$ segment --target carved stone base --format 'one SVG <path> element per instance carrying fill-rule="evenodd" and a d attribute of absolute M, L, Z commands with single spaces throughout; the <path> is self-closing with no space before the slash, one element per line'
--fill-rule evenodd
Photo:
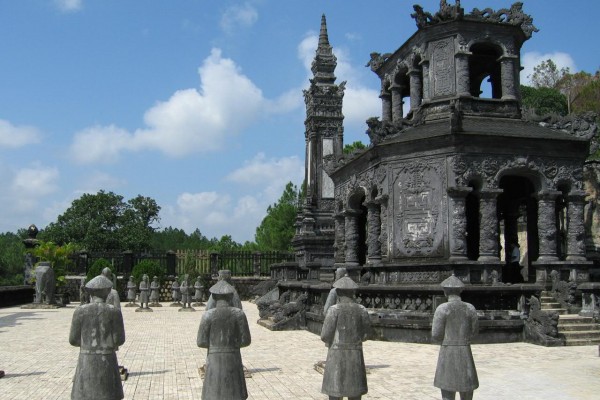
<path fill-rule="evenodd" d="M 126 381 L 129 375 L 127 368 L 126 368 L 123 366 L 119 366 L 119 372 L 121 379 L 121 381 Z"/>
<path fill-rule="evenodd" d="M 155 302 L 151 303 L 150 302 L 149 307 L 161 307 L 163 306 L 159 303 Z"/>
<path fill-rule="evenodd" d="M 205 363 L 202 367 L 198 368 L 198 372 L 200 376 L 201 379 L 204 380 L 206 372 L 206 365 Z M 244 366 L 241 367 L 243 367 L 244 375 L 245 378 L 251 378 L 252 376 L 249 370 Z"/>
<path fill-rule="evenodd" d="M 180 307 L 180 308 L 182 307 L 182 303 L 178 301 L 179 302 L 175 302 L 171 304 L 170 303 L 170 307 Z"/>
<path fill-rule="evenodd" d="M 204 306 L 206 305 L 202 302 L 196 302 L 198 303 L 193 303 L 192 306 L 195 307 L 199 307 Z"/>
<path fill-rule="evenodd" d="M 146 308 L 140 307 L 136 309 L 135 312 L 152 312 L 154 311 L 150 308 Z"/>
<path fill-rule="evenodd" d="M 59 304 L 52 304 L 34 303 L 30 303 L 32 304 L 28 304 L 21 306 L 21 309 L 56 309 L 60 308 L 65 307 L 65 305 Z"/>
<path fill-rule="evenodd" d="M 138 304 L 134 302 L 135 303 L 129 303 L 124 306 L 125 307 L 139 307 L 139 305 Z"/>
<path fill-rule="evenodd" d="M 177 311 L 182 312 L 192 312 L 197 311 L 192 307 L 182 307 Z"/>

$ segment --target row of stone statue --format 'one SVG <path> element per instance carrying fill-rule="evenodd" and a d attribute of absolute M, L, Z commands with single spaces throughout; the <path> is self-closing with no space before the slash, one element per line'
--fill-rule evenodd
<path fill-rule="evenodd" d="M 195 311 L 194 306 L 203 306 L 204 288 L 201 282 L 201 278 L 199 275 L 193 287 L 189 283 L 189 275 L 185 274 L 180 285 L 177 276 L 172 284 L 171 293 L 173 302 L 170 306 L 177 307 L 181 307 L 179 311 Z M 152 311 L 151 307 L 163 307 L 160 303 L 160 284 L 156 275 L 150 284 L 148 275 L 144 274 L 139 285 L 139 295 L 140 307 L 135 311 Z M 130 276 L 127 286 L 127 299 L 129 302 L 126 307 L 138 306 L 135 302 L 137 286 L 133 280 L 133 276 Z M 192 304 L 193 300 L 196 303 Z"/>
<path fill-rule="evenodd" d="M 78 307 L 74 312 L 70 335 L 70 343 L 81 348 L 72 391 L 72 399 L 76 400 L 93 398 L 112 399 L 123 399 L 123 391 L 118 370 L 116 351 L 126 340 L 121 310 L 109 303 L 113 282 L 103 274 L 86 283 L 85 290 L 91 297 L 91 302 Z M 250 345 L 251 341 L 249 326 L 236 290 L 226 278 L 231 275 L 223 271 L 217 283 L 209 289 L 210 296 L 198 330 L 197 345 L 207 350 L 202 400 L 247 399 L 248 395 L 242 362 L 240 348 Z M 370 318 L 365 307 L 355 302 L 354 298 L 358 285 L 340 269 L 327 299 L 321 338 L 328 348 L 321 391 L 331 400 L 346 397 L 359 400 L 368 390 L 362 344 L 371 334 Z M 477 313 L 472 305 L 461 301 L 460 294 L 465 285 L 453 275 L 441 283 L 449 302 L 440 305 L 435 311 L 432 329 L 432 340 L 442 343 L 433 385 L 441 389 L 443 400 L 455 399 L 456 391 L 460 393 L 461 400 L 470 400 L 479 384 L 470 346 L 471 338 L 478 330 Z"/>

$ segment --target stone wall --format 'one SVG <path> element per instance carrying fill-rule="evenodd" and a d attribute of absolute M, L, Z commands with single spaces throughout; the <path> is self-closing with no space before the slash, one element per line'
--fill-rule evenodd
<path fill-rule="evenodd" d="M 25 304 L 33 302 L 33 299 L 35 294 L 35 290 L 32 286 L 25 285 L 21 286 L 12 286 L 0 287 L 0 307 L 5 307 L 18 305 Z"/>

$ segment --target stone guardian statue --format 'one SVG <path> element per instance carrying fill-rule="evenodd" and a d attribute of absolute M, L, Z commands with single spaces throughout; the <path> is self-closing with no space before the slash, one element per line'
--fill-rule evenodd
<path fill-rule="evenodd" d="M 194 298 L 195 302 L 192 306 L 204 306 L 204 303 L 202 302 L 203 298 L 203 286 L 201 282 L 201 276 L 198 276 L 194 285 L 195 293 Z"/>
<path fill-rule="evenodd" d="M 240 348 L 250 345 L 251 339 L 247 318 L 242 310 L 232 306 L 233 296 L 235 289 L 224 280 L 220 280 L 213 286 L 209 290 L 215 302 L 215 307 L 205 312 L 201 320 L 197 337 L 197 345 L 202 348 L 208 348 L 202 397 L 203 400 L 242 400 L 248 397 L 241 356 Z"/>
<path fill-rule="evenodd" d="M 232 304 L 235 307 L 242 309 L 242 305 L 241 300 L 237 291 L 232 283 L 231 270 L 220 270 L 218 273 L 218 279 L 219 281 L 223 280 L 232 286 L 234 289 Z M 212 297 L 212 293 L 207 301 L 206 310 L 214 308 L 216 303 Z"/>
<path fill-rule="evenodd" d="M 440 283 L 449 302 L 439 305 L 435 311 L 432 326 L 432 341 L 441 344 L 434 382 L 434 386 L 440 388 L 443 400 L 455 400 L 456 391 L 460 393 L 460 400 L 472 400 L 473 392 L 479 385 L 476 369 L 470 346 L 472 337 L 478 332 L 478 318 L 476 310 L 472 304 L 461 301 L 460 295 L 465 285 L 455 276 L 453 275 Z"/>
<path fill-rule="evenodd" d="M 370 319 L 365 307 L 354 302 L 354 295 L 359 285 L 346 275 L 334 283 L 338 300 L 337 304 L 330 307 L 326 314 L 321 333 L 321 339 L 329 349 L 327 355 L 321 392 L 328 395 L 330 400 L 336 400 L 345 397 L 352 399 L 360 400 L 362 396 L 368 392 L 365 366 L 362 347 L 362 342 L 367 339 L 371 331 Z"/>
<path fill-rule="evenodd" d="M 181 307 L 182 305 L 180 301 L 181 297 L 180 289 L 180 285 L 178 279 L 178 277 L 176 276 L 171 286 L 173 303 L 169 306 L 174 307 Z"/>
<path fill-rule="evenodd" d="M 163 307 L 160 303 L 160 284 L 157 276 L 154 276 L 150 286 L 150 302 L 149 306 L 154 307 Z"/>
<path fill-rule="evenodd" d="M 135 310 L 137 312 L 143 311 L 150 312 L 154 311 L 149 307 L 149 288 L 150 290 L 149 282 L 149 278 L 147 274 L 144 274 L 140 283 L 139 287 L 140 293 L 139 297 L 140 303 L 140 307 Z"/>
<path fill-rule="evenodd" d="M 183 305 L 178 311 L 195 311 L 191 304 L 191 299 L 189 281 L 188 283 L 189 276 L 186 274 L 180 286 L 181 298 Z"/>
<path fill-rule="evenodd" d="M 86 284 L 86 290 L 91 297 L 91 303 L 80 306 L 76 308 L 73 315 L 69 338 L 70 344 L 81 348 L 73 382 L 71 400 L 114 400 L 123 399 L 124 395 L 117 360 L 116 351 L 125 341 L 125 333 L 123 320 L 121 312 L 111 305 L 105 303 L 112 287 L 112 282 L 103 275 L 99 275 Z"/>
<path fill-rule="evenodd" d="M 136 297 L 136 285 L 133 279 L 132 275 L 131 274 L 127 283 L 127 300 L 130 302 L 124 307 L 133 307 L 138 305 L 135 303 Z"/>

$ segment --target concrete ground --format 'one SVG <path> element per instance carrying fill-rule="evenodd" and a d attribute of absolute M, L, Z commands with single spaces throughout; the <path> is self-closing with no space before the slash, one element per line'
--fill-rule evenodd
<path fill-rule="evenodd" d="M 133 308 L 122 307 L 126 330 L 126 342 L 118 352 L 119 363 L 128 368 L 130 375 L 124 385 L 125 399 L 201 399 L 202 382 L 197 369 L 204 363 L 206 350 L 196 347 L 196 335 L 204 307 L 198 307 L 196 312 L 179 312 L 167 303 L 150 313 L 136 313 Z M 472 346 L 481 386 L 475 392 L 474 399 L 509 399 L 532 400 L 546 399 L 577 400 L 600 398 L 600 360 L 598 346 L 547 348 L 521 343 Z M 0 380 L 0 398 L 4 400 L 69 399 L 79 349 L 68 345 L 68 334 L 75 305 L 55 310 L 28 310 L 17 307 L 0 308 L 0 367 L 7 375 Z M 326 358 L 326 348 L 317 336 L 306 331 L 272 332 L 257 325 L 258 314 L 254 304 L 244 302 L 244 308 L 250 324 L 253 344 L 242 350 L 243 361 L 252 376 L 246 380 L 250 399 L 328 399 L 320 391 L 322 376 L 312 368 L 316 362 Z M 371 341 L 364 344 L 364 357 L 370 372 L 367 376 L 370 391 L 362 399 L 418 400 L 440 399 L 439 390 L 432 385 L 439 346 Z"/>

